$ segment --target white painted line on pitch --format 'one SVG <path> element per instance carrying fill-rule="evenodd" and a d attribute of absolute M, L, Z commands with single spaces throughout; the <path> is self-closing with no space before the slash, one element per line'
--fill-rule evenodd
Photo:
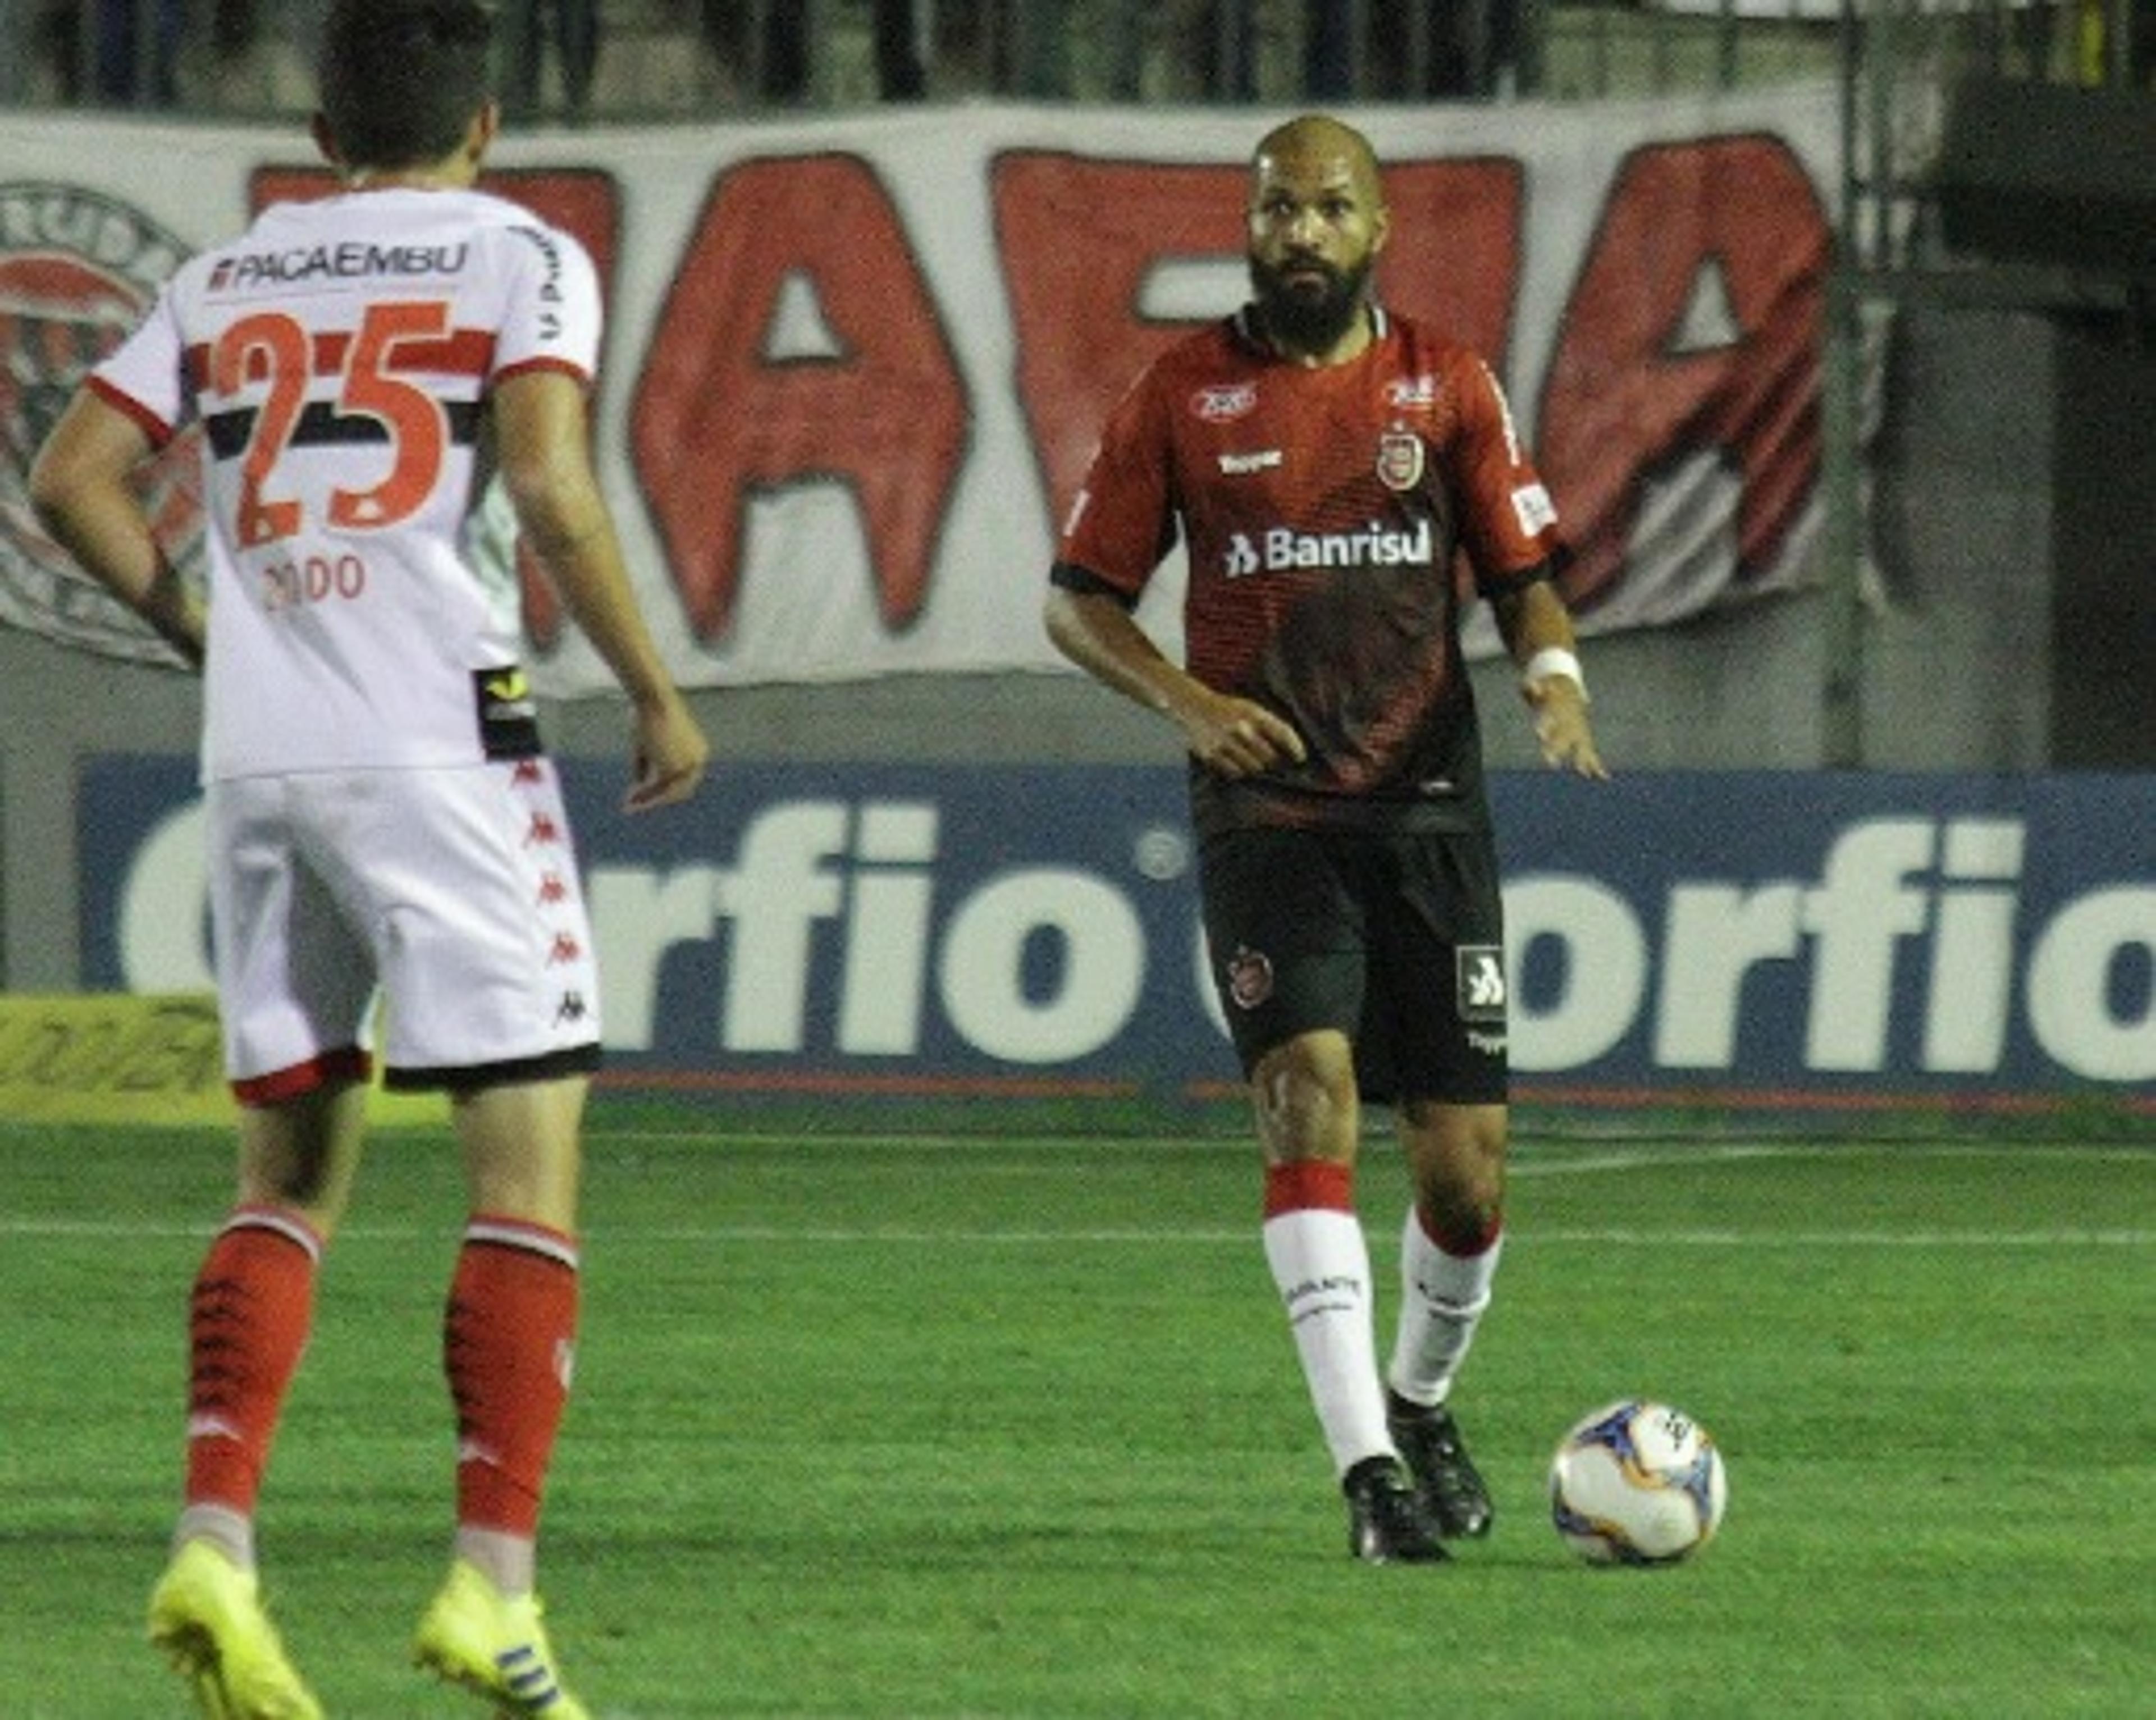
<path fill-rule="evenodd" d="M 723 1225 L 613 1231 L 602 1225 L 585 1230 L 586 1245 L 599 1250 L 625 1246 L 740 1245 L 927 1246 L 1184 1245 L 1255 1246 L 1255 1225 L 1245 1229 L 1161 1230 L 1139 1229 L 1007 1230 Z M 1720 1230 L 1661 1230 L 1634 1228 L 1537 1230 L 1522 1226 L 1512 1237 L 1513 1245 L 1532 1249 L 1544 1245 L 1633 1247 L 1852 1249 L 1885 1248 L 2004 1250 L 2145 1248 L 2156 1245 L 2156 1230 L 1948 1230 L 1808 1232 Z M 208 1239 L 218 1226 L 88 1220 L 0 1219 L 0 1236 L 53 1239 Z M 456 1228 L 345 1226 L 339 1240 L 453 1244 Z"/>
<path fill-rule="evenodd" d="M 2070 1158 L 2077 1161 L 2156 1164 L 2150 1146 L 2118 1142 L 2024 1141 L 1977 1142 L 1816 1137 L 1689 1143 L 1681 1136 L 1657 1135 L 1631 1147 L 1615 1141 L 1578 1152 L 1515 1130 L 1509 1156 L 1509 1174 L 1552 1174 L 1625 1169 L 1640 1165 L 1842 1159 L 1862 1156 L 1904 1160 Z M 769 1159 L 793 1148 L 878 1151 L 897 1148 L 968 1158 L 1005 1154 L 1008 1163 L 975 1169 L 1016 1174 L 1063 1170 L 1090 1153 L 1116 1158 L 1212 1157 L 1256 1158 L 1255 1141 L 1234 1137 L 1028 1136 L 1016 1141 L 992 1135 L 875 1134 L 836 1136 L 749 1135 L 710 1140 L 678 1131 L 594 1130 L 586 1153 L 595 1158 L 611 1148 L 694 1146 L 717 1154 Z M 1398 1158 L 1398 1139 L 1389 1129 L 1373 1128 L 1361 1144 L 1365 1160 Z"/>

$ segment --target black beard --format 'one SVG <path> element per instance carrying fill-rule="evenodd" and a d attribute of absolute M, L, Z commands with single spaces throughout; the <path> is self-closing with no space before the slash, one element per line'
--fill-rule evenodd
<path fill-rule="evenodd" d="M 1327 270 L 1327 285 L 1322 294 L 1287 287 L 1284 276 L 1291 270 L 1319 266 L 1304 263 L 1277 268 L 1252 259 L 1249 268 L 1263 327 L 1270 338 L 1291 351 L 1313 354 L 1327 352 L 1341 341 L 1364 311 L 1370 266 L 1368 260 L 1348 272 Z"/>

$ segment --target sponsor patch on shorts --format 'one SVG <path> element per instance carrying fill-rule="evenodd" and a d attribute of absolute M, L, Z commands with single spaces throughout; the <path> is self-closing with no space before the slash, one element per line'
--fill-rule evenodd
<path fill-rule="evenodd" d="M 472 672 L 478 724 L 484 756 L 490 760 L 525 758 L 537 755 L 542 750 L 536 704 L 524 670 L 517 664 Z"/>
<path fill-rule="evenodd" d="M 1457 1011 L 1463 1023 L 1502 1025 L 1506 1019 L 1507 993 L 1502 947 L 1497 945 L 1461 945 L 1455 950 Z"/>

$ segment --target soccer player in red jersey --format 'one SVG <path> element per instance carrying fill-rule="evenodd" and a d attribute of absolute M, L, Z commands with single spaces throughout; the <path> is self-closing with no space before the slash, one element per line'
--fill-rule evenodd
<path fill-rule="evenodd" d="M 1315 114 L 1271 131 L 1255 151 L 1246 224 L 1253 301 L 1172 348 L 1145 371 L 1112 413 L 1058 547 L 1044 619 L 1057 648 L 1100 680 L 1174 723 L 1186 742 L 1210 963 L 1255 1107 L 1265 1162 L 1263 1242 L 1349 1512 L 1351 1552 L 1370 1560 L 1440 1561 L 1445 1538 L 1487 1533 L 1491 1505 L 1449 1407 L 1455 1379 L 1488 1303 L 1501 1249 L 1507 1123 L 1507 1000 L 1498 879 L 1453 566 L 1463 553 L 1515 662 L 1549 764 L 1602 778 L 1569 614 L 1550 581 L 1560 552 L 1555 514 L 1488 366 L 1473 352 L 1378 302 L 1369 280 L 1391 229 L 1374 154 L 1360 133 Z M 1353 1178 L 1364 1102 L 1394 1105 L 1413 1191 L 1404 1228 L 1401 1310 L 1389 1363 L 1379 1373 L 1368 1253 Z M 1131 614 L 1158 564 L 1179 536 L 1186 548 L 1185 667 L 1169 660 Z"/>
<path fill-rule="evenodd" d="M 490 15 L 476 0 L 339 0 L 325 28 L 316 138 L 345 182 L 333 198 L 269 208 L 244 234 L 182 264 L 138 329 L 95 368 L 39 455 L 31 493 L 55 541 L 205 670 L 203 776 L 210 835 L 213 940 L 228 1076 L 242 1106 L 239 1198 L 193 1287 L 186 1492 L 172 1561 L 151 1598 L 150 1635 L 192 1681 L 205 1713 L 261 1720 L 320 1713 L 263 1609 L 255 1573 L 254 1507 L 278 1420 L 311 1327 L 316 1266 L 345 1210 L 359 1159 L 378 989 L 392 1002 L 382 1054 L 390 1084 L 447 1091 L 465 1168 L 469 1210 L 444 1316 L 444 1363 L 457 1415 L 457 1519 L 449 1579 L 421 1620 L 415 1657 L 508 1712 L 576 1720 L 539 1620 L 535 1545 L 543 1483 L 568 1391 L 578 1303 L 578 1189 L 583 1105 L 601 1044 L 592 940 L 561 795 L 520 664 L 515 573 L 468 553 L 473 508 L 497 474 L 523 534 L 633 704 L 636 809 L 678 802 L 697 786 L 709 749 L 639 614 L 587 444 L 586 399 L 599 350 L 600 301 L 593 265 L 573 238 L 474 187 L 498 121 L 487 81 Z M 166 559 L 128 485 L 135 468 L 191 419 L 203 426 L 209 622 Z"/>

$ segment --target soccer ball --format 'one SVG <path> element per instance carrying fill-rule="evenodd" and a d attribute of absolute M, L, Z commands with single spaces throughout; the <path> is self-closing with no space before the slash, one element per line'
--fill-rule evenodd
<path fill-rule="evenodd" d="M 1684 1558 L 1712 1537 L 1722 1522 L 1727 1503 L 1727 1480 L 1722 1456 L 1709 1433 L 1691 1417 L 1670 1405 L 1640 1398 L 1607 1404 L 1580 1420 L 1563 1436 L 1550 1466 L 1550 1497 L 1553 1523 L 1564 1541 L 1590 1563 L 1643 1566 L 1668 1564 Z"/>

